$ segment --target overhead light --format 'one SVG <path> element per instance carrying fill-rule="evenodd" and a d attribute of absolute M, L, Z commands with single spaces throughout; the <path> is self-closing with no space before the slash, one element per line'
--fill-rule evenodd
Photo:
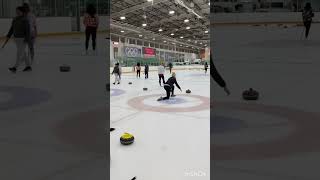
<path fill-rule="evenodd" d="M 121 29 L 121 33 L 124 33 L 123 29 L 122 31 Z"/>
<path fill-rule="evenodd" d="M 204 45 L 207 46 L 207 44 Z"/>
<path fill-rule="evenodd" d="M 179 46 L 182 47 L 182 45 Z"/>
<path fill-rule="evenodd" d="M 171 36 L 175 35 L 173 34 L 175 33 L 171 33 Z"/>
<path fill-rule="evenodd" d="M 208 30 L 206 30 L 205 33 L 208 33 Z"/>
<path fill-rule="evenodd" d="M 139 36 L 140 37 L 142 37 L 141 33 Z"/>
<path fill-rule="evenodd" d="M 210 7 L 210 2 L 208 4 Z"/>
<path fill-rule="evenodd" d="M 142 26 L 145 27 L 148 25 L 145 23 L 143 23 Z"/>
<path fill-rule="evenodd" d="M 190 42 L 192 40 L 189 39 L 188 41 Z"/>
<path fill-rule="evenodd" d="M 114 45 L 118 45 L 120 43 L 118 42 L 113 42 Z"/>
<path fill-rule="evenodd" d="M 155 40 L 155 38 L 154 38 L 151 40 Z"/>
<path fill-rule="evenodd" d="M 202 42 L 199 43 L 202 45 Z"/>
<path fill-rule="evenodd" d="M 187 30 L 191 28 L 189 26 L 185 28 L 187 29 Z"/>
<path fill-rule="evenodd" d="M 172 43 L 174 45 L 177 43 Z"/>
<path fill-rule="evenodd" d="M 125 16 L 121 16 L 120 18 L 121 20 L 125 20 L 127 18 Z"/>
<path fill-rule="evenodd" d="M 168 14 L 174 14 L 176 12 L 172 10 L 168 12 L 170 13 Z"/>
<path fill-rule="evenodd" d="M 153 2 L 153 0 L 147 0 L 147 2 Z"/>
<path fill-rule="evenodd" d="M 189 22 L 189 19 L 185 19 L 184 22 L 187 23 Z"/>
<path fill-rule="evenodd" d="M 185 46 L 188 47 L 190 46 Z"/>
<path fill-rule="evenodd" d="M 168 41 L 163 41 L 165 43 Z"/>
<path fill-rule="evenodd" d="M 180 38 L 183 39 L 185 37 L 181 36 Z"/>
<path fill-rule="evenodd" d="M 164 30 L 160 28 L 159 31 L 160 32 L 162 32 Z"/>

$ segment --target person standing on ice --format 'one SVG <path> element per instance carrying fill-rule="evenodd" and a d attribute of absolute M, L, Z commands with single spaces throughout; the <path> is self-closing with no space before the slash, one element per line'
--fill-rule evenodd
<path fill-rule="evenodd" d="M 20 6 L 16 8 L 16 12 L 17 16 L 13 19 L 10 29 L 6 37 L 8 42 L 11 37 L 13 34 L 14 38 L 14 39 L 17 49 L 16 64 L 8 70 L 14 73 L 15 73 L 21 62 L 24 61 L 26 66 L 24 70 L 22 71 L 32 71 L 31 65 L 29 59 L 27 55 L 26 48 L 29 43 L 31 38 L 30 33 L 29 23 L 28 20 L 25 15 L 25 8 L 21 6 Z"/>
<path fill-rule="evenodd" d="M 136 73 L 137 79 L 139 77 L 140 79 L 141 68 L 140 63 L 137 63 L 136 68 L 137 73 L 136 71 L 137 75 Z"/>
<path fill-rule="evenodd" d="M 165 83 L 164 76 L 165 70 L 164 65 L 161 63 L 158 67 L 158 71 L 159 83 L 160 87 L 161 85 L 161 78 L 164 85 Z"/>
<path fill-rule="evenodd" d="M 120 84 L 121 71 L 120 70 L 119 63 L 116 63 L 114 68 L 111 74 L 115 75 L 115 82 L 113 83 L 115 86 L 116 82 L 118 84 Z"/>
<path fill-rule="evenodd" d="M 173 66 L 173 65 L 170 61 L 169 64 L 168 63 L 170 74 L 171 74 Z"/>
<path fill-rule="evenodd" d="M 162 96 L 159 100 L 159 101 L 162 100 L 166 100 L 170 99 L 170 95 L 171 93 L 171 97 L 175 97 L 174 92 L 174 85 L 176 85 L 179 90 L 182 91 L 182 90 L 178 83 L 176 79 L 176 73 L 174 72 L 172 72 L 172 75 L 167 81 L 164 85 L 164 90 L 165 88 L 166 94 L 167 96 L 162 98 Z"/>
<path fill-rule="evenodd" d="M 206 61 L 204 66 L 205 74 L 207 73 L 208 67 L 208 63 Z"/>
<path fill-rule="evenodd" d="M 145 72 L 145 79 L 148 79 L 149 67 L 147 63 L 146 62 L 144 70 Z"/>
<path fill-rule="evenodd" d="M 93 4 L 89 4 L 87 8 L 86 13 L 84 16 L 83 23 L 85 27 L 85 32 L 86 40 L 85 42 L 86 54 L 88 54 L 89 43 L 90 37 L 91 35 L 92 41 L 92 47 L 94 52 L 96 49 L 96 43 L 97 31 L 99 24 L 99 18 L 96 13 L 96 9 Z"/>
<path fill-rule="evenodd" d="M 305 38 L 307 39 L 309 35 L 309 32 L 311 27 L 312 21 L 313 16 L 314 18 L 314 14 L 312 10 L 311 3 L 306 3 L 306 4 L 302 13 L 303 22 L 305 29 Z"/>
<path fill-rule="evenodd" d="M 210 61 L 211 69 L 210 73 L 212 78 L 217 82 L 220 87 L 222 87 L 227 94 L 228 95 L 230 95 L 230 92 L 225 82 L 222 77 L 217 70 L 213 62 L 212 57 L 210 54 Z"/>
<path fill-rule="evenodd" d="M 30 35 L 31 37 L 29 45 L 28 43 L 29 55 L 31 59 L 31 64 L 32 64 L 34 60 L 35 52 L 34 48 L 35 42 L 37 35 L 37 22 L 36 17 L 31 11 L 31 9 L 28 3 L 23 3 L 23 7 L 24 7 L 26 12 L 26 16 L 28 20 L 30 28 Z"/>

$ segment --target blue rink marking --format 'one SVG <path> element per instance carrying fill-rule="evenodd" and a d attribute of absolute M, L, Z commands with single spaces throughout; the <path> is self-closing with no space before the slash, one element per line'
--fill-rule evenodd
<path fill-rule="evenodd" d="M 110 89 L 110 96 L 119 96 L 125 93 L 125 91 L 120 89 Z"/>
<path fill-rule="evenodd" d="M 11 97 L 8 101 L 0 102 L 0 111 L 14 110 L 17 109 L 28 107 L 35 105 L 38 105 L 51 99 L 52 96 L 48 91 L 40 89 L 34 88 L 29 88 L 14 86 L 0 86 L 0 92 L 2 92 L 7 93 L 11 95 Z"/>
<path fill-rule="evenodd" d="M 160 103 L 165 104 L 182 104 L 187 102 L 188 101 L 182 98 L 173 97 L 173 98 L 168 99 L 170 100 L 165 100 L 159 101 Z"/>
<path fill-rule="evenodd" d="M 222 133 L 239 130 L 239 129 L 247 127 L 247 125 L 244 121 L 239 119 L 226 117 L 222 116 L 216 116 L 214 114 L 212 118 L 211 116 L 210 126 L 210 130 L 211 134 L 218 133 Z"/>

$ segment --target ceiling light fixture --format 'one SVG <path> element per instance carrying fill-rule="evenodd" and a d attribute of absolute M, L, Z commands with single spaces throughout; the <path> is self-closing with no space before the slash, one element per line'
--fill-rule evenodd
<path fill-rule="evenodd" d="M 125 16 L 121 16 L 120 18 L 121 20 L 125 20 L 127 18 Z"/>

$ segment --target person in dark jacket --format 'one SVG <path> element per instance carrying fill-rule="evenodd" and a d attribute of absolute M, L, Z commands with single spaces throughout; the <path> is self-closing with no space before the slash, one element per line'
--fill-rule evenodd
<path fill-rule="evenodd" d="M 306 4 L 302 13 L 302 16 L 305 29 L 305 38 L 307 39 L 309 35 L 310 30 L 312 22 L 312 18 L 314 17 L 314 12 L 313 14 L 312 8 L 310 3 L 306 3 Z"/>
<path fill-rule="evenodd" d="M 208 67 L 208 63 L 206 61 L 204 66 L 205 74 L 207 73 Z"/>
<path fill-rule="evenodd" d="M 120 84 L 120 70 L 119 63 L 116 63 L 114 68 L 112 72 L 112 74 L 116 75 L 115 76 L 115 82 L 112 84 L 117 84 L 115 83 Z"/>
<path fill-rule="evenodd" d="M 10 29 L 6 37 L 8 41 L 13 35 L 17 49 L 17 53 L 16 62 L 14 66 L 8 69 L 10 70 L 10 71 L 15 73 L 21 62 L 25 62 L 26 68 L 22 71 L 32 71 L 31 64 L 27 55 L 26 49 L 31 40 L 30 29 L 29 21 L 25 15 L 26 14 L 25 9 L 24 7 L 20 6 L 16 8 L 16 12 L 17 16 L 13 19 Z"/>
<path fill-rule="evenodd" d="M 173 66 L 173 64 L 171 62 L 168 64 L 170 73 L 171 74 Z"/>
<path fill-rule="evenodd" d="M 220 87 L 222 87 L 227 94 L 228 95 L 230 95 L 230 92 L 225 82 L 221 76 L 218 72 L 213 62 L 212 57 L 211 55 L 210 57 L 210 63 L 211 69 L 210 73 L 212 78 L 217 82 Z"/>
<path fill-rule="evenodd" d="M 176 85 L 179 90 L 180 88 L 180 91 L 182 91 L 181 88 L 177 82 L 176 77 L 176 75 L 174 71 L 172 74 L 172 78 L 171 76 L 164 85 L 164 89 L 166 90 L 166 95 L 168 96 L 158 99 L 161 100 L 166 100 L 170 99 L 170 93 L 172 98 L 173 97 L 175 96 L 174 93 L 174 85 Z"/>
<path fill-rule="evenodd" d="M 144 68 L 145 72 L 145 79 L 149 79 L 148 78 L 149 67 L 148 64 L 145 64 L 145 70 Z"/>

